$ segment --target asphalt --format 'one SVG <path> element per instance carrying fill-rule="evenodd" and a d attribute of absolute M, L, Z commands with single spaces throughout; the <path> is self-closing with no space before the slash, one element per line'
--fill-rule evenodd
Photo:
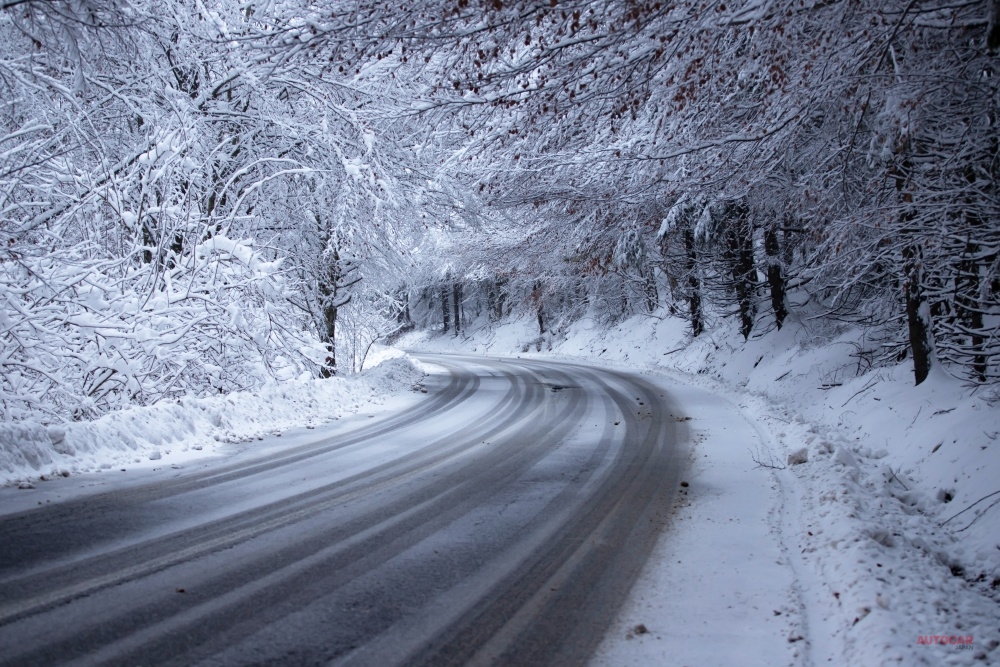
<path fill-rule="evenodd" d="M 426 397 L 413 406 L 377 420 L 316 430 L 315 438 L 257 459 L 242 458 L 171 478 L 97 492 L 0 518 L 0 665 L 581 665 L 593 651 L 662 531 L 680 478 L 688 435 L 669 394 L 642 376 L 564 362 L 425 354 L 420 358 L 447 370 L 428 379 Z"/>

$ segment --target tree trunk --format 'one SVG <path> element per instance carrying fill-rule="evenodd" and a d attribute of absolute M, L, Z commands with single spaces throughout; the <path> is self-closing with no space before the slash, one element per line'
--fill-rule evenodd
<path fill-rule="evenodd" d="M 327 378 L 336 374 L 336 351 L 335 347 L 337 318 L 338 314 L 336 279 L 329 282 L 321 282 L 318 287 L 321 295 L 323 331 L 321 333 L 321 338 L 327 350 L 327 356 L 320 371 L 322 377 Z"/>
<path fill-rule="evenodd" d="M 785 281 L 779 256 L 779 243 L 776 231 L 773 227 L 766 230 L 764 238 L 765 253 L 768 257 L 767 277 L 770 290 L 771 303 L 777 327 L 780 330 L 787 315 Z"/>
<path fill-rule="evenodd" d="M 506 291 L 507 279 L 502 277 L 496 280 L 496 320 L 499 321 L 503 319 L 505 301 L 507 296 Z"/>
<path fill-rule="evenodd" d="M 742 204 L 733 204 L 728 212 L 730 219 L 727 237 L 731 266 L 731 274 L 739 308 L 741 323 L 741 332 L 745 339 L 748 339 L 753 326 L 755 314 L 754 293 L 756 282 L 752 240 L 752 231 L 746 206 Z"/>
<path fill-rule="evenodd" d="M 928 376 L 933 360 L 933 337 L 929 305 L 923 291 L 923 268 L 922 247 L 916 243 L 912 243 L 903 248 L 904 290 L 909 338 L 913 362 L 916 386 L 921 384 Z"/>
<path fill-rule="evenodd" d="M 794 258 L 793 252 L 792 233 L 791 228 L 795 226 L 795 218 L 790 214 L 786 214 L 785 219 L 785 228 L 782 235 L 783 239 L 783 254 L 782 258 L 786 269 L 791 268 Z"/>
<path fill-rule="evenodd" d="M 497 305 L 498 302 L 496 285 L 494 281 L 487 281 L 487 309 L 489 321 L 495 321 L 499 318 L 496 317 Z"/>
<path fill-rule="evenodd" d="M 401 305 L 396 314 L 396 322 L 402 327 L 410 327 L 412 323 L 409 305 L 410 297 L 409 290 L 404 288 L 397 291 L 396 296 Z"/>
<path fill-rule="evenodd" d="M 642 267 L 642 277 L 644 281 L 644 286 L 647 310 L 650 314 L 655 311 L 658 304 L 659 297 L 656 283 L 655 272 L 652 267 L 647 265 Z"/>
<path fill-rule="evenodd" d="M 988 21 L 986 43 L 987 50 L 992 53 L 996 51 L 1000 46 L 1000 0 L 989 0 L 988 5 Z"/>
<path fill-rule="evenodd" d="M 443 326 L 443 332 L 446 333 L 450 330 L 450 321 L 449 298 L 447 283 L 440 288 L 440 295 L 442 308 Z"/>
<path fill-rule="evenodd" d="M 932 321 L 930 306 L 927 302 L 923 287 L 924 283 L 923 270 L 923 249 L 919 241 L 912 239 L 919 230 L 911 229 L 914 216 L 912 209 L 912 193 L 906 192 L 907 176 L 911 167 L 908 158 L 904 157 L 902 164 L 893 169 L 893 176 L 901 207 L 899 218 L 901 234 L 912 237 L 903 248 L 903 288 L 909 340 L 912 357 L 916 385 L 921 384 L 927 377 L 933 362 L 934 351 Z M 909 150 L 908 145 L 905 141 L 902 150 Z"/>
<path fill-rule="evenodd" d="M 956 311 L 960 324 L 968 333 L 973 354 L 972 365 L 973 377 L 981 382 L 985 381 L 987 369 L 987 357 L 984 350 L 985 342 L 981 289 L 980 264 L 974 258 L 980 253 L 980 246 L 971 240 L 971 235 L 965 249 L 965 257 L 959 264 L 956 279 Z"/>
<path fill-rule="evenodd" d="M 532 296 L 536 302 L 537 309 L 536 312 L 539 329 L 539 334 L 543 335 L 545 332 L 542 293 L 542 287 L 540 281 L 536 281 L 534 287 Z"/>
<path fill-rule="evenodd" d="M 453 283 L 453 306 L 455 327 L 455 336 L 459 335 L 461 327 L 461 310 L 462 288 L 460 282 L 457 281 Z"/>
<path fill-rule="evenodd" d="M 686 254 L 686 268 L 689 293 L 688 295 L 690 318 L 692 329 L 692 334 L 695 338 L 703 332 L 704 325 L 701 305 L 700 282 L 697 271 L 697 255 L 693 230 L 684 229 L 684 239 Z"/>

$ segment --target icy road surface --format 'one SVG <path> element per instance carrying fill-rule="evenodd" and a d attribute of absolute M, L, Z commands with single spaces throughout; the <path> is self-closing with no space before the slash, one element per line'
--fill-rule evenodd
<path fill-rule="evenodd" d="M 377 420 L 359 420 L 312 431 L 313 437 L 260 458 L 238 457 L 176 477 L 162 475 L 0 517 L 0 665 L 98 664 L 233 665 L 460 665 L 471 664 L 532 665 L 583 664 L 603 635 L 664 524 L 678 482 L 687 436 L 682 416 L 663 389 L 632 374 L 551 361 L 424 355 L 420 359 L 441 369 L 426 379 L 428 394 L 415 405 Z"/>

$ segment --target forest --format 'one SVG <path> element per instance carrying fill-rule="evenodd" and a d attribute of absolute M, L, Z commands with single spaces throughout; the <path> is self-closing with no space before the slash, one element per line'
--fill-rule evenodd
<path fill-rule="evenodd" d="M 684 318 L 695 338 L 715 321 L 732 320 L 746 339 L 801 317 L 865 329 L 867 345 L 857 350 L 859 367 L 907 363 L 919 385 L 935 365 L 973 385 L 1000 385 L 1000 90 L 1000 0 L 677 0 L 420 0 L 0 0 L 0 412 L 5 422 L 85 420 L 128 406 L 252 388 L 274 380 L 355 372 L 371 343 L 416 326 L 454 334 L 514 316 L 537 319 L 539 346 L 584 314 L 609 325 L 639 312 Z"/>

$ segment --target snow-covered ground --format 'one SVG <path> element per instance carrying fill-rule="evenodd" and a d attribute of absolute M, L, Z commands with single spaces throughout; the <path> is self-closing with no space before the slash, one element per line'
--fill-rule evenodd
<path fill-rule="evenodd" d="M 374 412 L 377 408 L 388 407 L 401 392 L 409 392 L 424 374 L 405 354 L 396 349 L 379 347 L 369 355 L 364 372 L 353 376 L 324 379 L 301 378 L 267 385 L 255 391 L 236 392 L 216 397 L 195 398 L 114 412 L 93 421 L 48 426 L 37 423 L 0 424 L 0 485 L 15 484 L 27 489 L 56 477 L 108 470 L 133 470 L 174 465 L 219 453 L 235 443 L 248 443 L 295 428 L 315 426 L 361 412 Z"/>
<path fill-rule="evenodd" d="M 539 339 L 533 317 L 459 337 L 413 334 L 399 345 L 498 354 L 571 356 L 642 370 L 659 380 L 687 410 L 695 440 L 692 465 L 669 528 L 594 660 L 594 665 L 659 664 L 704 665 L 915 665 L 1000 664 L 1000 419 L 996 395 L 973 390 L 940 371 L 916 388 L 908 365 L 870 370 L 855 353 L 864 342 L 859 330 L 819 331 L 800 321 L 745 342 L 735 329 L 724 323 L 692 342 L 683 321 L 673 318 L 635 317 L 607 331 L 584 319 L 559 339 Z"/>

